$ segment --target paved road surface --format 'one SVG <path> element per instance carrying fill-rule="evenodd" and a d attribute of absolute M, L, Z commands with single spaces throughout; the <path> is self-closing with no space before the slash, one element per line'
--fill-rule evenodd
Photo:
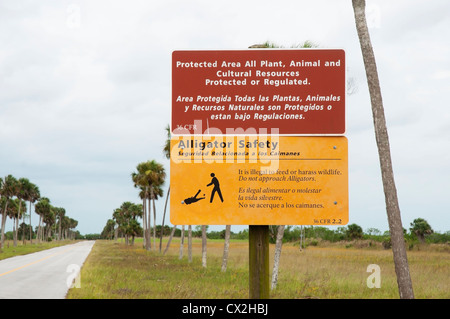
<path fill-rule="evenodd" d="M 84 241 L 75 244 L 62 246 L 31 254 L 9 258 L 4 260 L 0 260 L 0 298 L 9 299 L 64 299 L 70 286 L 91 250 L 95 241 Z M 82 285 L 82 279 L 78 282 Z"/>

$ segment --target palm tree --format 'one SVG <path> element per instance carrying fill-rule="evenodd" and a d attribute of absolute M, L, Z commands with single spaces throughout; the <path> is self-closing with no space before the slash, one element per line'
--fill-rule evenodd
<path fill-rule="evenodd" d="M 71 230 L 76 228 L 78 224 L 78 221 L 74 219 L 70 218 L 69 219 L 69 239 L 75 239 L 75 232 L 71 231 Z"/>
<path fill-rule="evenodd" d="M 346 236 L 348 240 L 361 239 L 363 236 L 363 231 L 361 227 L 359 225 L 355 224 L 352 224 L 348 225 L 346 230 L 345 233 Z"/>
<path fill-rule="evenodd" d="M 38 226 L 37 239 L 39 243 L 42 239 L 43 241 L 43 230 L 42 223 L 44 219 L 44 215 L 45 216 L 50 213 L 51 207 L 49 198 L 43 197 L 36 203 L 35 207 L 35 211 L 39 216 L 39 222 Z"/>
<path fill-rule="evenodd" d="M 1 196 L 5 198 L 5 205 L 2 212 L 2 220 L 1 229 L 0 234 L 1 232 L 0 247 L 0 252 L 2 251 L 4 243 L 5 235 L 4 237 L 8 207 L 9 199 L 16 195 L 17 181 L 12 175 L 9 175 L 4 178 L 0 192 L 1 192 Z"/>
<path fill-rule="evenodd" d="M 150 250 L 151 248 L 150 234 L 149 234 L 151 222 L 151 214 L 147 213 L 150 209 L 150 205 L 146 205 L 146 201 L 149 197 L 149 185 L 147 177 L 145 173 L 149 168 L 148 166 L 148 162 L 144 162 L 137 165 L 137 172 L 133 172 L 131 175 L 134 186 L 140 188 L 140 196 L 143 201 L 143 218 L 144 240 L 145 250 Z"/>
<path fill-rule="evenodd" d="M 103 238 L 107 239 L 111 239 L 114 237 L 114 233 L 115 221 L 112 219 L 108 219 L 106 224 L 102 231 L 101 236 Z"/>
<path fill-rule="evenodd" d="M 410 229 L 411 233 L 414 233 L 417 237 L 421 243 L 425 243 L 425 239 L 426 235 L 432 234 L 434 232 L 432 228 L 426 220 L 422 218 L 416 218 L 418 219 L 414 219 L 412 223 L 410 223 L 411 228 Z"/>
<path fill-rule="evenodd" d="M 125 242 L 128 246 L 129 242 L 129 236 L 131 236 L 131 245 L 133 245 L 135 236 L 141 233 L 142 229 L 136 219 L 138 217 L 143 217 L 143 208 L 141 204 L 136 204 L 129 202 L 124 202 L 119 208 L 115 209 L 113 214 L 113 218 L 118 225 L 120 231 L 125 237 Z"/>
<path fill-rule="evenodd" d="M 144 223 L 148 222 L 145 229 L 146 250 L 150 249 L 150 232 L 151 212 L 150 214 L 151 206 L 151 200 L 153 200 L 153 206 L 155 209 L 155 200 L 159 197 L 157 196 L 162 196 L 162 191 L 161 186 L 163 185 L 166 176 L 164 168 L 162 165 L 153 160 L 148 162 L 139 163 L 136 168 L 137 172 L 132 173 L 131 176 L 134 183 L 135 187 L 140 187 L 143 192 L 144 198 L 147 198 L 148 202 L 147 209 L 149 214 L 144 213 L 144 218 L 145 216 L 149 219 L 146 222 L 144 219 Z M 154 208 L 154 223 L 155 225 L 156 219 L 156 212 Z M 155 231 L 156 229 L 154 225 L 153 234 L 154 232 L 154 245 L 155 243 Z"/>
<path fill-rule="evenodd" d="M 18 234 L 19 228 L 19 221 L 21 217 L 22 219 L 22 211 L 26 211 L 26 204 L 20 198 L 16 198 L 14 199 L 10 199 L 9 201 L 8 210 L 8 216 L 14 220 L 13 228 L 14 230 L 14 237 L 13 235 L 14 241 L 14 247 L 17 247 Z"/>
<path fill-rule="evenodd" d="M 363 57 L 370 95 L 377 146 L 379 155 L 388 220 L 390 230 L 395 269 L 400 298 L 405 299 L 413 299 L 414 296 L 407 257 L 400 211 L 394 177 L 387 129 L 376 63 L 365 16 L 365 0 L 352 0 L 352 4 L 354 12 L 355 22 Z"/>
<path fill-rule="evenodd" d="M 54 209 L 55 215 L 56 218 L 57 216 L 58 220 L 59 227 L 58 234 L 58 240 L 61 240 L 62 234 L 62 220 L 64 217 L 66 213 L 65 209 L 63 208 L 56 208 Z"/>
<path fill-rule="evenodd" d="M 30 183 L 30 189 L 29 191 L 27 200 L 30 202 L 30 209 L 29 213 L 30 223 L 30 243 L 32 243 L 33 234 L 31 218 L 31 212 L 32 204 L 34 204 L 40 197 L 40 191 L 37 185 Z"/>
<path fill-rule="evenodd" d="M 22 217 L 22 201 L 27 201 L 31 190 L 31 185 L 30 181 L 26 178 L 21 178 L 17 181 L 16 190 L 16 197 L 18 200 L 18 212 L 19 218 Z M 25 223 L 25 216 L 26 214 L 24 212 L 23 217 L 23 223 Z M 23 242 L 25 245 L 25 236 L 23 236 Z M 25 205 L 25 209 L 26 211 L 26 207 Z"/>
<path fill-rule="evenodd" d="M 50 205 L 50 209 L 47 211 L 45 213 L 43 217 L 43 221 L 46 225 L 45 226 L 46 233 L 45 234 L 45 239 L 46 241 L 51 240 L 52 236 L 52 227 L 55 223 L 56 219 L 56 214 L 57 208 Z"/>
<path fill-rule="evenodd" d="M 123 229 L 127 238 L 130 236 L 132 237 L 131 244 L 132 246 L 134 243 L 134 238 L 140 233 L 141 229 L 136 219 L 138 217 L 142 217 L 143 214 L 142 209 L 142 205 L 137 205 L 133 203 L 129 202 L 125 202 L 121 205 L 120 210 L 122 211 L 123 221 L 122 219 L 123 225 Z"/>

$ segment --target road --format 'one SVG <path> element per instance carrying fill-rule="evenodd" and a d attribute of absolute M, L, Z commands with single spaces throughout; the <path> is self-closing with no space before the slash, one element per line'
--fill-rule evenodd
<path fill-rule="evenodd" d="M 54 248 L 26 255 L 9 258 L 0 261 L 0 299 L 64 299 L 71 284 L 82 284 L 82 278 L 74 280 L 85 260 L 89 254 L 94 244 L 94 241 L 84 241 L 78 243 Z"/>

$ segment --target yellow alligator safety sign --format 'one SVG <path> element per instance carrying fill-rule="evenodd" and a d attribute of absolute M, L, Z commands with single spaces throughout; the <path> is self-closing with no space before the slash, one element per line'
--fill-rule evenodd
<path fill-rule="evenodd" d="M 315 137 L 271 136 L 184 136 L 176 137 L 171 140 L 170 193 L 170 209 L 171 223 L 175 225 L 344 225 L 348 223 L 348 145 L 347 138 L 343 136 L 325 136 Z"/>

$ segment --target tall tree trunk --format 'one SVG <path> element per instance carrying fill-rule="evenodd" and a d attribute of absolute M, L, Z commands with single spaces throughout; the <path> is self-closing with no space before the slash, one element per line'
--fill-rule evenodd
<path fill-rule="evenodd" d="M 277 285 L 278 277 L 279 263 L 281 254 L 283 237 L 284 235 L 285 225 L 279 225 L 278 228 L 276 240 L 276 246 L 275 250 L 274 263 L 273 267 L 272 276 L 271 289 L 275 289 Z"/>
<path fill-rule="evenodd" d="M 179 259 L 182 259 L 183 255 L 184 241 L 184 235 L 185 229 L 185 225 L 182 225 L 181 230 L 180 244 L 179 255 Z"/>
<path fill-rule="evenodd" d="M 32 203 L 30 200 L 30 208 L 29 212 L 30 212 L 29 216 L 30 222 L 30 244 L 32 244 L 33 231 L 32 226 L 31 214 L 32 210 Z"/>
<path fill-rule="evenodd" d="M 2 216 L 1 232 L 0 239 L 0 252 L 1 252 L 4 246 L 5 236 L 5 229 L 7 214 L 8 198 L 6 198 L 6 202 Z"/>
<path fill-rule="evenodd" d="M 19 219 L 18 217 L 14 219 L 15 226 L 14 227 L 14 247 L 17 247 L 18 236 L 19 224 Z"/>
<path fill-rule="evenodd" d="M 154 196 L 152 200 L 153 206 L 153 246 L 156 251 L 156 211 L 155 200 Z"/>
<path fill-rule="evenodd" d="M 26 228 L 24 227 L 22 236 L 23 245 L 25 245 L 26 235 L 25 237 L 25 232 Z M 26 215 L 24 212 L 23 217 L 23 222 L 24 226 L 25 226 L 25 215 Z"/>
<path fill-rule="evenodd" d="M 188 262 L 191 263 L 192 261 L 192 225 L 188 225 Z"/>
<path fill-rule="evenodd" d="M 300 227 L 300 239 L 299 250 L 302 251 L 303 249 L 303 245 L 304 229 L 302 224 Z"/>
<path fill-rule="evenodd" d="M 206 229 L 206 225 L 202 225 L 202 266 L 206 268 L 207 266 L 207 238 Z"/>
<path fill-rule="evenodd" d="M 40 242 L 41 242 L 45 239 L 43 238 L 44 236 L 44 228 L 43 223 L 42 216 L 40 216 L 40 222 L 39 220 L 40 226 Z"/>
<path fill-rule="evenodd" d="M 2 215 L 1 233 L 0 244 L 0 251 L 1 253 L 4 246 L 4 240 L 5 236 L 4 235 L 6 220 L 6 213 L 5 211 Z"/>
<path fill-rule="evenodd" d="M 170 192 L 170 184 L 168 190 L 166 197 L 165 206 L 163 216 L 161 228 L 160 243 L 159 250 L 161 254 L 162 246 L 162 242 L 164 230 L 164 226 L 166 213 L 168 201 L 169 196 Z"/>
<path fill-rule="evenodd" d="M 225 234 L 224 250 L 223 253 L 222 264 L 221 271 L 224 272 L 226 271 L 227 267 L 228 257 L 229 253 L 230 235 L 231 229 L 231 225 L 226 225 Z"/>
<path fill-rule="evenodd" d="M 36 239 L 39 244 L 41 241 L 41 221 L 42 217 L 39 213 L 39 219 L 38 226 L 37 237 Z"/>
<path fill-rule="evenodd" d="M 147 217 L 146 208 L 146 203 L 145 194 L 143 197 L 143 214 L 142 219 L 143 223 L 143 248 L 146 249 L 146 221 Z"/>
<path fill-rule="evenodd" d="M 60 216 L 59 219 L 59 225 L 58 236 L 58 240 L 61 241 L 62 239 L 62 219 L 61 221 L 62 216 Z"/>
<path fill-rule="evenodd" d="M 403 233 L 403 229 L 394 178 L 390 150 L 389 141 L 385 118 L 380 86 L 374 54 L 369 35 L 365 14 L 365 0 L 352 0 L 357 31 L 362 52 L 366 73 L 371 101 L 374 125 L 381 169 L 389 227 L 390 228 L 391 240 L 400 298 L 405 299 L 410 299 L 414 298 L 413 289 L 409 269 Z"/>
<path fill-rule="evenodd" d="M 175 232 L 177 226 L 175 225 L 174 225 L 171 232 L 170 236 L 168 240 L 168 242 L 164 251 L 163 254 L 164 255 L 166 254 L 168 250 L 170 245 Z"/>
<path fill-rule="evenodd" d="M 151 249 L 151 232 L 150 234 L 151 226 L 151 201 L 150 196 L 147 200 L 147 220 L 146 239 L 146 249 L 149 250 Z"/>

